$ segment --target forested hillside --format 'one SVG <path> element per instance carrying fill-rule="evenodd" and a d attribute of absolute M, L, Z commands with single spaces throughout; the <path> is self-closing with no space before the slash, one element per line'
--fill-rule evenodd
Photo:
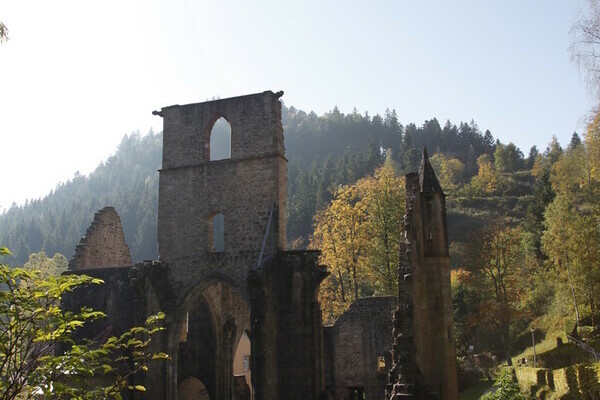
<path fill-rule="evenodd" d="M 457 160 L 464 166 L 458 175 L 454 174 L 452 178 L 456 183 L 467 182 L 478 173 L 477 159 L 484 154 L 493 156 L 497 144 L 489 131 L 481 132 L 474 122 L 453 124 L 447 121 L 443 126 L 434 118 L 418 126 L 412 123 L 403 127 L 395 111 L 386 110 L 383 116 L 357 113 L 343 114 L 336 108 L 322 116 L 283 106 L 283 117 L 288 165 L 288 236 L 291 246 L 306 246 L 313 231 L 313 219 L 316 210 L 322 209 L 331 201 L 333 189 L 339 185 L 352 183 L 369 174 L 382 164 L 387 150 L 400 173 L 418 169 L 420 149 L 426 145 L 432 153 L 443 153 L 448 160 Z M 116 152 L 88 176 L 75 175 L 71 180 L 60 184 L 43 199 L 30 200 L 24 206 L 14 206 L 0 216 L 0 243 L 11 248 L 19 264 L 26 262 L 28 254 L 42 250 L 49 254 L 58 252 L 70 257 L 97 210 L 107 205 L 113 205 L 120 214 L 134 261 L 158 257 L 156 242 L 156 222 L 158 187 L 158 170 L 161 164 L 162 135 L 151 132 L 145 136 L 133 134 L 124 137 Z M 478 201 L 469 195 L 461 198 L 450 196 L 454 211 L 450 212 L 450 220 L 457 223 L 461 230 L 477 223 L 477 210 L 490 206 L 497 207 L 492 201 Z M 531 165 L 513 145 L 508 145 L 513 151 L 509 169 L 513 172 Z M 530 181 L 523 178 L 520 189 L 508 200 L 498 198 L 496 202 L 509 202 L 506 208 L 511 209 L 522 194 L 529 192 Z M 451 236 L 461 236 L 457 230 L 451 229 Z M 466 217 L 461 223 L 457 217 Z"/>
<path fill-rule="evenodd" d="M 76 245 L 93 219 L 95 212 L 108 205 L 112 205 L 117 209 L 123 224 L 127 241 L 134 260 L 152 259 L 157 256 L 156 240 L 158 192 L 158 172 L 161 162 L 162 135 L 150 132 L 145 136 L 133 134 L 123 138 L 115 154 L 102 163 L 88 176 L 77 174 L 67 182 L 58 184 L 56 188 L 44 198 L 29 201 L 23 206 L 13 206 L 0 217 L 0 241 L 12 250 L 16 259 L 12 263 L 21 265 L 27 261 L 29 254 L 42 250 L 51 255 L 57 252 L 71 258 Z"/>
<path fill-rule="evenodd" d="M 538 153 L 537 147 L 532 148 L 527 158 L 513 143 L 505 145 L 494 139 L 490 131 L 482 132 L 475 122 L 454 124 L 448 121 L 442 127 L 437 119 L 426 120 L 420 127 L 412 123 L 405 126 L 401 124 L 395 111 L 386 110 L 384 116 L 353 113 L 344 115 L 336 109 L 319 117 L 313 113 L 308 114 L 291 107 L 284 112 L 284 119 L 288 165 L 288 239 L 291 245 L 303 247 L 312 234 L 315 211 L 325 208 L 331 201 L 335 187 L 352 183 L 374 172 L 376 167 L 382 165 L 386 155 L 390 157 L 399 176 L 418 169 L 421 158 L 421 149 L 427 146 L 448 197 L 449 236 L 452 243 L 453 265 L 461 261 L 462 244 L 469 232 L 484 224 L 487 219 L 500 214 L 524 218 L 534 183 L 530 170 Z M 471 184 L 471 179 L 479 174 L 481 162 L 485 166 L 498 164 L 498 173 L 491 171 Z M 490 183 L 486 189 L 481 186 L 493 175 L 495 181 Z"/>
<path fill-rule="evenodd" d="M 460 353 L 469 345 L 494 351 L 508 358 L 520 349 L 521 332 L 530 324 L 552 313 L 568 321 L 595 318 L 600 305 L 597 283 L 600 275 L 598 218 L 600 115 L 590 125 L 583 141 L 576 133 L 564 150 L 554 137 L 542 153 L 534 146 L 526 156 L 512 143 L 504 144 L 472 122 L 440 125 L 435 118 L 420 124 L 402 125 L 394 110 L 381 115 L 342 114 L 336 109 L 322 116 L 284 106 L 283 117 L 288 162 L 288 248 L 320 248 L 323 261 L 333 272 L 321 286 L 320 297 L 325 322 L 331 322 L 361 296 L 395 294 L 398 251 L 404 207 L 403 174 L 418 169 L 423 145 L 429 149 L 430 161 L 446 194 L 457 348 Z M 51 256 L 58 251 L 69 259 L 97 210 L 112 204 L 120 214 L 134 262 L 157 258 L 158 169 L 161 163 L 162 134 L 149 133 L 145 137 L 135 133 L 124 137 L 116 152 L 88 176 L 76 175 L 42 199 L 29 201 L 24 206 L 14 206 L 0 216 L 0 242 L 14 251 L 10 264 L 24 264 L 30 254 L 42 250 Z"/>

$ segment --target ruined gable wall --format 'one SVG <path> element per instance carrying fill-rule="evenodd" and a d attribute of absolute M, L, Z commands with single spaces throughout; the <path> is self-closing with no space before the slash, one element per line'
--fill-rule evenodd
<path fill-rule="evenodd" d="M 130 266 L 132 262 L 129 248 L 126 242 L 120 218 L 113 207 L 106 207 L 96 213 L 93 221 L 87 230 L 85 235 L 77 246 L 75 253 L 69 263 L 69 270 L 76 270 L 89 269 L 103 267 L 115 267 Z"/>
<path fill-rule="evenodd" d="M 281 123 L 281 104 L 278 99 L 282 94 L 270 92 L 189 105 L 165 107 L 160 113 L 164 121 L 163 165 L 160 176 L 158 236 L 161 259 L 169 262 L 204 254 L 211 251 L 211 218 L 217 213 L 223 213 L 225 221 L 225 253 L 260 252 L 271 204 L 275 204 L 279 210 L 274 223 L 275 248 L 281 249 L 285 247 L 286 166 L 287 162 L 284 157 L 283 130 Z M 209 161 L 209 148 L 210 132 L 215 121 L 222 116 L 231 124 L 231 159 Z"/>

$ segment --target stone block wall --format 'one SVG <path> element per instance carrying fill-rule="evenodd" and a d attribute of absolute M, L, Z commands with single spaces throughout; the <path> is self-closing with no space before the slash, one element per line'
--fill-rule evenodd
<path fill-rule="evenodd" d="M 74 337 L 76 341 L 82 339 L 91 339 L 102 342 L 113 336 L 120 335 L 134 326 L 143 326 L 147 317 L 160 311 L 157 294 L 154 290 L 159 282 L 165 282 L 166 272 L 164 266 L 156 262 L 146 262 L 131 266 L 123 267 L 112 267 L 89 269 L 66 272 L 70 274 L 83 274 L 102 279 L 105 283 L 97 285 L 87 285 L 65 295 L 61 302 L 61 309 L 71 311 L 79 311 L 83 305 L 105 313 L 107 317 L 89 322 L 79 329 Z M 141 374 L 133 378 L 132 383 L 144 385 L 148 389 L 147 396 L 140 393 L 127 393 L 129 399 L 165 399 L 165 371 L 169 362 L 155 362 L 147 374 Z M 149 350 L 154 351 L 164 351 L 163 344 L 164 337 L 163 333 L 157 333 L 153 338 Z M 58 353 L 64 349 L 58 348 Z"/>
<path fill-rule="evenodd" d="M 255 390 L 255 400 L 314 400 L 321 399 L 324 392 L 323 338 L 320 305 L 317 299 L 317 293 L 320 283 L 327 275 L 325 268 L 318 265 L 318 251 L 287 251 L 280 252 L 262 267 L 249 273 L 248 283 L 251 302 L 251 354 L 252 385 Z"/>
<path fill-rule="evenodd" d="M 281 104 L 278 98 L 283 94 L 268 91 L 263 93 L 182 106 L 177 105 L 163 108 L 158 114 L 163 117 L 164 125 L 163 163 L 160 175 L 158 233 L 160 260 L 173 264 L 180 260 L 212 251 L 212 217 L 219 213 L 224 214 L 224 227 L 225 253 L 260 252 L 271 207 L 276 206 L 273 224 L 274 249 L 285 248 L 286 173 L 287 161 L 284 156 L 283 131 L 281 123 Z M 231 159 L 210 161 L 209 146 L 211 129 L 216 120 L 222 116 L 231 124 Z"/>
<path fill-rule="evenodd" d="M 266 92 L 193 104 L 166 107 L 155 113 L 163 118 L 163 161 L 159 182 L 158 240 L 160 259 L 167 266 L 168 278 L 172 293 L 164 304 L 168 316 L 169 352 L 175 357 L 185 358 L 177 339 L 183 320 L 182 310 L 192 310 L 199 296 L 211 300 L 210 288 L 222 282 L 239 296 L 239 302 L 247 302 L 247 271 L 257 265 L 266 231 L 269 233 L 265 251 L 270 256 L 284 249 L 286 241 L 285 232 L 287 161 L 284 154 L 283 129 L 281 122 L 281 93 Z M 205 383 L 217 398 L 229 398 L 233 385 L 230 364 L 233 360 L 232 344 L 226 341 L 225 327 L 231 325 L 237 341 L 251 319 L 247 303 L 241 309 L 247 312 L 235 312 L 234 305 L 219 307 L 220 302 L 210 302 L 210 313 L 215 321 L 215 348 L 216 376 Z M 212 127 L 222 117 L 230 124 L 230 159 L 210 160 L 210 144 Z M 223 215 L 223 236 L 224 248 L 214 251 L 212 218 L 219 214 Z M 185 363 L 174 364 L 169 374 L 169 397 L 175 397 L 178 381 L 183 378 Z"/>
<path fill-rule="evenodd" d="M 325 394 L 322 322 L 317 294 L 320 283 L 327 275 L 326 269 L 318 264 L 318 251 L 284 251 L 286 240 L 285 230 L 287 162 L 284 151 L 280 96 L 284 93 L 267 92 L 201 103 L 166 107 L 155 113 L 164 119 L 163 159 L 159 186 L 158 239 L 160 262 L 133 266 L 118 217 L 112 208 L 100 210 L 71 262 L 71 273 L 85 273 L 104 279 L 106 286 L 84 288 L 65 299 L 64 307 L 68 309 L 86 305 L 105 311 L 110 318 L 82 333 L 87 337 L 95 337 L 109 329 L 111 333 L 118 333 L 134 325 L 142 324 L 146 316 L 159 310 L 166 313 L 165 330 L 152 346 L 171 355 L 171 360 L 150 371 L 141 381 L 148 388 L 144 398 L 175 400 L 190 392 L 209 392 L 212 398 L 229 399 L 236 394 L 233 363 L 236 346 L 244 330 L 250 335 L 252 354 L 250 359 L 255 399 L 318 400 Z M 229 159 L 210 161 L 210 136 L 213 125 L 222 116 L 231 126 L 231 155 Z M 224 215 L 224 251 L 214 251 L 212 218 L 218 214 Z M 264 242 L 266 253 L 262 263 L 258 262 Z"/>
<path fill-rule="evenodd" d="M 429 161 L 426 149 L 424 149 L 419 175 L 420 190 L 414 202 L 415 211 L 413 223 L 414 230 L 409 240 L 414 241 L 417 250 L 414 258 L 415 300 L 415 310 L 420 310 L 420 336 L 427 339 L 417 347 L 419 357 L 418 361 L 426 381 L 434 392 L 439 392 L 444 400 L 458 399 L 458 392 L 453 313 L 450 283 L 450 268 L 445 200 L 445 196 Z"/>
<path fill-rule="evenodd" d="M 69 263 L 69 270 L 79 270 L 106 267 L 117 267 L 130 266 L 132 262 L 129 248 L 126 242 L 120 218 L 113 207 L 106 207 L 96 213 L 93 221 L 87 230 L 85 235 L 77 246 L 74 255 Z"/>
<path fill-rule="evenodd" d="M 283 129 L 281 123 L 281 105 L 278 99 L 282 96 L 283 92 L 274 93 L 270 90 L 260 93 L 185 105 L 175 105 L 162 108 L 160 112 L 154 112 L 163 117 L 165 133 L 163 151 L 163 169 L 170 169 L 195 165 L 209 160 L 209 143 L 211 130 L 214 123 L 221 117 L 225 118 L 231 126 L 231 159 L 257 158 L 284 154 L 283 135 Z"/>
<path fill-rule="evenodd" d="M 395 340 L 393 350 L 394 363 L 390 373 L 390 382 L 387 395 L 392 399 L 401 398 L 458 400 L 458 394 L 452 301 L 450 286 L 450 273 L 445 202 L 445 196 L 424 149 L 419 174 L 411 173 L 406 175 L 406 214 L 404 218 L 405 237 L 401 244 L 400 252 L 398 292 L 398 308 L 395 313 L 394 330 Z"/>
<path fill-rule="evenodd" d="M 391 358 L 390 352 L 392 347 L 392 313 L 396 303 L 396 297 L 392 296 L 362 298 L 351 305 L 350 309 L 338 318 L 333 326 L 325 327 L 325 357 L 327 390 L 335 400 L 350 399 L 350 395 L 353 390 L 362 388 L 366 400 L 376 400 L 384 398 L 387 375 L 387 371 Z M 378 359 L 381 355 L 387 362 L 383 371 L 378 370 Z"/>

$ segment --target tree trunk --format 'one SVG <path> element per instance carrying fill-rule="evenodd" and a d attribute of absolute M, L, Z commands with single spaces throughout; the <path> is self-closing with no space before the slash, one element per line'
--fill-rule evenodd
<path fill-rule="evenodd" d="M 506 360 L 508 366 L 513 366 L 512 361 L 510 353 L 509 337 L 508 332 L 508 326 L 505 325 L 503 328 L 503 334 L 502 332 L 503 341 L 503 345 L 505 353 Z"/>
<path fill-rule="evenodd" d="M 572 294 L 576 315 L 577 327 L 581 326 L 580 325 L 580 316 L 574 287 L 572 281 L 570 270 L 568 252 L 566 255 L 566 266 L 568 278 L 568 280 Z"/>
<path fill-rule="evenodd" d="M 338 275 L 340 284 L 341 292 L 341 297 L 343 302 L 345 303 L 346 299 L 345 288 L 342 273 L 340 268 L 338 266 Z"/>
<path fill-rule="evenodd" d="M 358 289 L 357 280 L 356 265 L 354 265 L 353 268 L 353 276 L 354 284 L 355 296 L 354 300 L 356 301 L 358 298 Z"/>
<path fill-rule="evenodd" d="M 591 287 L 591 314 L 592 324 L 592 328 L 595 328 L 595 322 L 596 302 L 596 295 L 595 286 L 592 282 Z"/>

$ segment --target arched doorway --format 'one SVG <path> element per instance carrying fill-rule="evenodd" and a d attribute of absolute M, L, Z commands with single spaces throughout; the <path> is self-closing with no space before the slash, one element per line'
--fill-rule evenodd
<path fill-rule="evenodd" d="M 182 381 L 178 386 L 178 400 L 211 400 L 207 389 L 203 382 L 199 379 L 193 376 L 189 376 Z"/>
<path fill-rule="evenodd" d="M 243 333 L 249 329 L 250 321 L 250 312 L 248 300 L 244 293 L 223 280 L 214 280 L 209 284 L 199 284 L 188 297 L 178 312 L 177 320 L 170 335 L 170 341 L 174 346 L 174 351 L 177 355 L 176 368 L 172 373 L 172 379 L 177 379 L 177 398 L 182 399 L 180 394 L 182 378 L 194 377 L 202 382 L 210 399 L 233 399 L 236 382 L 234 375 L 234 358 L 240 342 L 246 344 L 245 351 L 249 356 L 249 338 Z"/>
<path fill-rule="evenodd" d="M 178 376 L 183 377 L 192 376 L 201 381 L 210 398 L 215 398 L 216 390 L 215 384 L 216 378 L 216 353 L 217 339 L 210 308 L 206 302 L 201 299 L 192 306 L 188 308 L 184 318 L 179 335 L 179 346 L 177 362 L 177 366 Z M 178 386 L 178 399 L 183 399 L 179 393 L 181 382 Z"/>
<path fill-rule="evenodd" d="M 234 387 L 234 400 L 244 400 L 252 398 L 251 369 L 250 368 L 251 346 L 250 340 L 247 333 L 244 331 L 238 342 L 235 353 L 233 365 Z"/>

